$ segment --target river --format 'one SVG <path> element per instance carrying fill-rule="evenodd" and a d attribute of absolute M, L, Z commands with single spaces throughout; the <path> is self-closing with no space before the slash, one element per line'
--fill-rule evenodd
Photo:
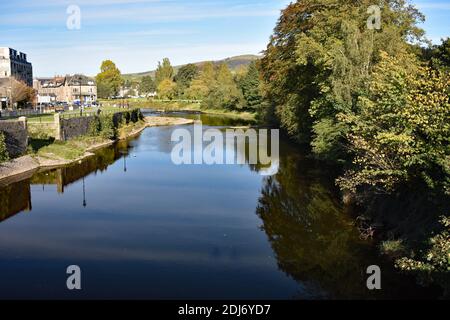
<path fill-rule="evenodd" d="M 147 128 L 139 137 L 98 151 L 94 157 L 68 167 L 36 173 L 32 177 L 0 188 L 0 299 L 32 298 L 87 299 L 381 299 L 398 299 L 428 297 L 429 292 L 417 286 L 413 280 L 395 272 L 388 261 L 379 257 L 375 246 L 369 241 L 361 240 L 350 216 L 341 206 L 333 182 L 331 170 L 303 155 L 294 145 L 282 139 L 280 147 L 280 168 L 277 174 L 269 177 L 258 174 L 258 166 L 242 165 L 173 165 L 170 154 L 173 144 L 170 140 L 173 127 Z M 182 115 L 203 120 L 204 129 L 243 125 L 242 121 L 216 116 Z M 66 267 L 77 264 L 81 269 L 82 291 L 69 291 L 66 287 Z M 369 291 L 366 286 L 367 266 L 380 265 L 382 272 L 382 290 Z"/>

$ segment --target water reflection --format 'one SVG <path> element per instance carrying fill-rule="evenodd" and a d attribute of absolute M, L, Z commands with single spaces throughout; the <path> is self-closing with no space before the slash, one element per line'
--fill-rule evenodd
<path fill-rule="evenodd" d="M 0 225 L 0 297 L 28 297 L 51 298 L 72 297 L 63 286 L 65 273 L 58 272 L 74 262 L 83 266 L 90 285 L 81 293 L 83 298 L 247 298 L 389 298 L 416 297 L 421 294 L 412 282 L 400 277 L 375 255 L 370 244 L 360 241 L 349 217 L 340 206 L 329 176 L 329 170 L 305 158 L 287 142 L 280 145 L 280 170 L 275 176 L 262 178 L 257 172 L 266 168 L 255 166 L 174 166 L 170 161 L 172 127 L 148 128 L 139 138 L 100 150 L 92 157 L 74 165 L 38 173 L 31 178 L 0 188 L 1 220 L 30 209 L 33 195 L 35 204 L 33 215 L 11 219 Z M 384 291 L 370 293 L 366 288 L 366 267 L 372 264 L 382 265 Z M 205 127 L 228 122 L 217 117 L 206 118 L 201 116 Z M 50 192 L 41 192 L 39 187 L 48 188 Z"/>
<path fill-rule="evenodd" d="M 101 173 L 107 170 L 108 167 L 127 154 L 128 145 L 128 141 L 121 141 L 114 145 L 114 146 L 101 149 L 95 152 L 95 155 L 75 164 L 60 168 L 36 173 L 31 179 L 31 184 L 36 185 L 56 185 L 58 193 L 64 193 L 64 188 L 91 174 Z"/>
<path fill-rule="evenodd" d="M 30 181 L 27 179 L 4 187 L 0 187 L 0 222 L 1 222 L 23 211 L 27 212 L 31 211 L 32 207 L 31 200 Z"/>
<path fill-rule="evenodd" d="M 376 254 L 376 249 L 366 242 L 361 241 L 349 215 L 345 214 L 336 197 L 336 193 L 326 172 L 332 172 L 330 168 L 319 167 L 316 163 L 302 157 L 299 153 L 285 150 L 290 148 L 285 144 L 281 159 L 281 166 L 277 175 L 264 179 L 261 195 L 256 212 L 263 222 L 262 228 L 267 235 L 277 259 L 279 268 L 298 282 L 306 286 L 307 298 L 347 299 L 396 298 L 416 298 L 438 294 L 416 286 L 413 279 L 404 277 L 395 271 L 390 263 L 384 260 Z M 384 291 L 369 291 L 365 284 L 368 277 L 365 270 L 372 264 L 382 266 Z"/>

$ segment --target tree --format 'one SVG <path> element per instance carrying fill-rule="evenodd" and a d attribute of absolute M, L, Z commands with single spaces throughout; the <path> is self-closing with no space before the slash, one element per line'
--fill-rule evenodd
<path fill-rule="evenodd" d="M 216 72 L 214 64 L 211 62 L 206 62 L 201 66 L 200 71 L 195 79 L 191 83 L 190 87 L 186 90 L 185 95 L 189 99 L 202 100 L 208 97 L 211 91 L 215 88 L 217 80 L 216 79 Z"/>
<path fill-rule="evenodd" d="M 176 74 L 175 79 L 175 80 L 179 88 L 185 89 L 189 87 L 190 86 L 192 81 L 198 76 L 199 72 L 199 67 L 194 64 L 188 64 L 183 66 L 178 70 L 177 76 Z"/>
<path fill-rule="evenodd" d="M 152 77 L 150 75 L 148 76 L 144 76 L 141 81 L 139 86 L 139 90 L 141 94 L 147 94 L 152 93 L 156 91 L 156 87 L 155 82 L 154 82 Z"/>
<path fill-rule="evenodd" d="M 98 96 L 101 98 L 108 98 L 112 96 L 118 96 L 121 86 L 123 85 L 123 81 L 120 70 L 116 66 L 111 60 L 106 60 L 102 62 L 100 73 L 96 77 L 97 84 L 98 88 Z"/>
<path fill-rule="evenodd" d="M 157 87 L 159 87 L 160 83 L 166 79 L 173 80 L 174 74 L 174 70 L 168 58 L 164 58 L 162 64 L 160 63 L 162 62 L 158 62 L 158 66 L 155 75 L 155 82 Z"/>
<path fill-rule="evenodd" d="M 450 71 L 450 38 L 447 37 L 446 39 L 442 39 L 442 44 L 433 46 L 429 49 L 427 54 L 432 66 L 435 68 L 446 70 L 447 72 Z"/>
<path fill-rule="evenodd" d="M 256 111 L 261 108 L 262 100 L 262 96 L 260 78 L 259 70 L 258 70 L 256 62 L 252 62 L 249 66 L 247 71 L 244 75 L 238 82 L 244 98 L 245 102 L 245 108 L 251 111 Z"/>
<path fill-rule="evenodd" d="M 265 96 L 283 128 L 301 143 L 311 143 L 317 155 L 332 160 L 343 160 L 347 157 L 346 148 L 346 127 L 337 118 L 338 113 L 349 113 L 355 111 L 359 95 L 367 89 L 367 83 L 373 68 L 379 60 L 379 53 L 382 49 L 393 55 L 409 47 L 407 40 L 420 40 L 424 32 L 416 27 L 416 23 L 422 20 L 423 16 L 413 7 L 408 5 L 405 0 L 394 0 L 384 1 L 383 12 L 383 26 L 381 30 L 374 30 L 367 28 L 366 22 L 368 18 L 367 8 L 375 4 L 372 0 L 353 1 L 349 0 L 319 0 L 317 1 L 298 1 L 288 6 L 282 13 L 261 63 L 264 82 Z"/>
<path fill-rule="evenodd" d="M 165 79 L 159 84 L 158 88 L 157 93 L 158 91 L 158 97 L 162 99 L 168 99 L 173 100 L 176 96 L 177 91 L 177 87 L 176 83 L 169 79 Z"/>
<path fill-rule="evenodd" d="M 355 155 L 353 166 L 339 182 L 340 186 L 345 190 L 354 192 L 363 187 L 372 188 L 379 192 L 392 192 L 400 184 L 413 181 L 417 187 L 421 182 L 441 193 L 450 193 L 450 150 L 448 146 L 450 142 L 450 107 L 448 91 L 450 84 L 450 75 L 432 69 L 419 66 L 416 57 L 407 53 L 399 54 L 394 57 L 383 51 L 380 62 L 372 74 L 367 94 L 358 98 L 358 114 L 342 114 L 338 116 L 350 126 L 348 134 L 351 150 Z"/>
<path fill-rule="evenodd" d="M 11 91 L 10 95 L 11 99 L 11 102 L 13 106 L 17 105 L 22 106 L 33 101 L 35 101 L 34 100 L 36 96 L 36 91 L 32 88 L 30 87 L 24 82 L 11 77 L 10 80 Z"/>
<path fill-rule="evenodd" d="M 217 71 L 217 76 L 214 87 L 212 86 L 206 99 L 206 104 L 208 108 L 215 108 L 232 110 L 233 109 L 239 109 L 242 107 L 242 103 L 243 97 L 241 92 L 240 92 L 228 67 L 224 62 L 219 67 Z"/>

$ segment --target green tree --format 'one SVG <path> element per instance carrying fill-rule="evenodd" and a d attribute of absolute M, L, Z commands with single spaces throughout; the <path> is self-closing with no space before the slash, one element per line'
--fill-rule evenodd
<path fill-rule="evenodd" d="M 212 90 L 216 87 L 216 70 L 214 64 L 211 62 L 206 62 L 201 66 L 200 71 L 197 76 L 197 77 L 193 79 L 189 88 L 185 92 L 185 96 L 189 99 L 202 100 L 207 98 Z"/>
<path fill-rule="evenodd" d="M 175 98 L 177 93 L 177 86 L 175 82 L 170 79 L 164 79 L 159 85 L 157 90 L 158 94 L 158 97 L 162 99 L 169 99 L 171 100 Z"/>
<path fill-rule="evenodd" d="M 164 58 L 162 64 L 160 63 L 162 62 L 158 62 L 158 66 L 155 75 L 155 83 L 158 88 L 160 84 L 160 83 L 166 79 L 173 80 L 174 74 L 174 70 L 168 58 Z"/>
<path fill-rule="evenodd" d="M 382 52 L 380 62 L 372 74 L 367 94 L 358 98 L 358 113 L 350 114 L 340 114 L 339 118 L 346 122 L 350 128 L 348 135 L 351 150 L 355 155 L 353 166 L 339 182 L 343 189 L 354 192 L 363 187 L 374 188 L 379 191 L 390 192 L 400 184 L 408 181 L 416 183 L 423 181 L 430 188 L 450 194 L 450 122 L 450 107 L 448 91 L 450 84 L 450 75 L 434 70 L 419 66 L 416 57 L 408 53 L 398 54 L 394 57 Z"/>
<path fill-rule="evenodd" d="M 262 96 L 260 78 L 259 70 L 258 70 L 256 62 L 252 62 L 248 68 L 248 69 L 244 76 L 240 79 L 238 81 L 241 90 L 245 101 L 245 108 L 251 111 L 256 111 L 261 108 L 262 100 Z"/>
<path fill-rule="evenodd" d="M 152 77 L 150 75 L 148 76 L 144 76 L 141 81 L 139 85 L 139 90 L 141 94 L 148 94 L 156 91 L 156 87 L 155 82 L 154 82 Z"/>
<path fill-rule="evenodd" d="M 367 28 L 366 22 L 368 18 L 367 7 L 378 3 L 371 0 L 352 1 L 348 0 L 320 0 L 316 1 L 298 1 L 290 5 L 283 11 L 261 63 L 266 95 L 271 107 L 283 128 L 300 142 L 313 143 L 314 150 L 319 156 L 333 160 L 346 158 L 346 132 L 348 128 L 337 119 L 337 114 L 355 112 L 358 96 L 367 89 L 367 83 L 371 72 L 379 60 L 379 53 L 382 49 L 393 55 L 409 47 L 406 40 L 421 39 L 423 32 L 416 27 L 416 23 L 422 20 L 423 16 L 415 9 L 402 0 L 394 0 L 384 1 L 382 16 L 383 26 L 380 31 Z"/>
<path fill-rule="evenodd" d="M 190 86 L 192 81 L 198 76 L 199 72 L 199 67 L 194 64 L 189 64 L 182 66 L 178 71 L 177 76 L 176 74 L 175 79 L 175 80 L 181 93 L 182 93 Z"/>
<path fill-rule="evenodd" d="M 215 108 L 232 110 L 233 109 L 241 109 L 243 104 L 243 97 L 234 80 L 233 76 L 230 71 L 227 65 L 225 63 L 220 65 L 217 71 L 217 77 L 215 82 L 215 86 L 211 87 L 208 96 L 205 100 L 205 103 L 208 108 Z"/>
<path fill-rule="evenodd" d="M 442 69 L 446 71 L 450 71 L 450 38 L 445 38 L 447 39 L 442 39 L 442 43 L 439 45 L 432 46 L 428 55 L 430 56 L 429 59 L 431 60 L 431 64 L 434 68 L 438 68 Z"/>
<path fill-rule="evenodd" d="M 106 60 L 102 62 L 100 73 L 96 77 L 97 84 L 98 88 L 98 96 L 101 98 L 108 98 L 112 96 L 118 96 L 120 89 L 123 84 L 123 81 L 120 70 L 116 66 L 111 60 Z"/>

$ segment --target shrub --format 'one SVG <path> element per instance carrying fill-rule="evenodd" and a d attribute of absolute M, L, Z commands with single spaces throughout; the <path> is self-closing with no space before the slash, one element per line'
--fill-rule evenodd
<path fill-rule="evenodd" d="M 386 240 L 388 241 L 383 241 L 380 245 L 380 249 L 381 253 L 390 256 L 394 257 L 398 257 L 405 253 L 405 247 L 402 240 Z"/>
<path fill-rule="evenodd" d="M 109 114 L 105 115 L 100 115 L 99 118 L 101 130 L 100 132 L 100 136 L 107 139 L 115 139 L 117 135 L 117 131 L 115 126 L 114 123 L 113 115 L 112 114 Z"/>
<path fill-rule="evenodd" d="M 445 291 L 445 296 L 450 296 L 450 218 L 444 216 L 441 221 L 444 228 L 442 232 L 433 237 L 429 241 L 429 249 L 419 257 L 413 259 L 406 257 L 396 260 L 396 267 L 404 271 L 417 274 L 421 283 L 424 284 L 435 282 L 442 286 Z"/>
<path fill-rule="evenodd" d="M 9 156 L 6 145 L 4 133 L 0 132 L 0 163 L 5 161 L 9 160 Z"/>
<path fill-rule="evenodd" d="M 96 116 L 91 123 L 90 126 L 88 134 L 90 136 L 99 136 L 101 132 L 101 124 L 100 120 L 98 116 Z"/>

